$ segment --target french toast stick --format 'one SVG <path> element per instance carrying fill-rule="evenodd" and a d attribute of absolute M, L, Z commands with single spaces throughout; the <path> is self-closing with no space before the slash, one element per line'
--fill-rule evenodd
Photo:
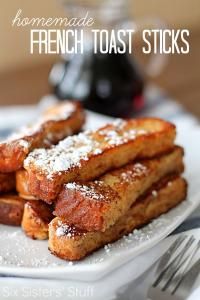
<path fill-rule="evenodd" d="M 31 195 L 28 189 L 28 174 L 26 170 L 25 169 L 21 169 L 17 171 L 16 172 L 16 189 L 20 197 L 21 197 L 26 200 L 38 200 L 37 198 Z"/>
<path fill-rule="evenodd" d="M 27 201 L 24 208 L 24 212 L 21 225 L 26 235 L 33 239 L 36 239 L 43 240 L 48 238 L 48 226 L 49 222 L 53 219 L 52 209 L 49 205 L 42 201 L 36 201 L 32 200 L 34 201 Z"/>
<path fill-rule="evenodd" d="M 21 198 L 18 196 L 14 194 L 5 194 L 0 196 L 0 224 L 9 225 L 20 226 L 23 214 L 25 201 Z"/>
<path fill-rule="evenodd" d="M 168 211 L 186 198 L 187 186 L 185 179 L 178 177 L 168 181 L 151 191 L 145 196 L 139 198 L 132 206 L 127 213 L 118 220 L 117 223 L 110 227 L 104 232 L 89 232 L 79 229 L 73 225 L 69 225 L 60 218 L 57 217 L 52 220 L 49 225 L 49 249 L 52 253 L 60 258 L 67 260 L 79 260 L 83 258 L 94 251 L 107 244 L 116 241 L 121 237 L 130 233 L 135 229 L 140 227 L 148 223 L 153 219 Z"/>
<path fill-rule="evenodd" d="M 180 174 L 183 170 L 183 149 L 177 146 L 170 153 L 151 159 L 138 161 L 107 173 L 97 180 L 82 184 L 76 182 L 65 184 L 62 189 L 56 201 L 54 215 L 55 215 L 80 228 L 89 231 L 105 231 L 107 228 L 116 223 L 117 220 L 128 211 L 130 207 L 136 200 L 142 194 L 156 182 L 167 175 L 173 173 Z"/>
<path fill-rule="evenodd" d="M 125 165 L 135 159 L 144 158 L 149 158 L 167 151 L 173 148 L 174 141 L 176 134 L 176 130 L 174 125 L 159 119 L 153 118 L 140 118 L 142 119 L 123 120 L 119 120 L 105 126 L 95 131 L 91 131 L 79 134 L 65 139 L 55 146 L 50 149 L 37 149 L 30 153 L 24 162 L 24 167 L 28 172 L 28 187 L 31 194 L 51 204 L 60 191 L 63 184 L 74 181 L 78 181 L 83 182 L 94 179 L 99 176 L 112 169 Z"/>
<path fill-rule="evenodd" d="M 17 133 L 13 134 L 4 141 L 0 142 L 0 172 L 6 173 L 7 172 L 13 172 L 21 168 L 22 168 L 24 159 L 28 154 L 31 151 L 36 148 L 43 147 L 47 147 L 72 134 L 79 132 L 84 122 L 84 112 L 79 103 L 66 101 L 48 108 L 34 125 L 25 127 L 20 129 Z"/>
<path fill-rule="evenodd" d="M 15 189 L 16 181 L 15 177 L 15 173 L 0 173 L 0 194 L 14 191 Z"/>

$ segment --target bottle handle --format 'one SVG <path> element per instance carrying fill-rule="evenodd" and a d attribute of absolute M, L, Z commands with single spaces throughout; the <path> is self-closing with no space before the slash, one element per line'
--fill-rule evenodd
<path fill-rule="evenodd" d="M 148 61 L 146 65 L 145 72 L 149 77 L 154 77 L 160 74 L 168 62 L 168 55 L 159 53 L 158 49 L 160 49 L 160 38 L 157 44 L 157 50 L 155 54 L 151 53 Z M 134 28 L 135 32 L 136 33 L 142 30 L 142 27 L 144 30 L 144 26 L 145 24 L 149 24 L 151 25 L 151 29 L 157 29 L 162 30 L 167 29 L 167 27 L 166 23 L 162 20 L 158 18 L 145 18 L 139 20 L 135 22 L 133 22 L 132 27 Z M 169 45 L 169 38 L 170 37 L 166 38 L 166 45 Z"/>

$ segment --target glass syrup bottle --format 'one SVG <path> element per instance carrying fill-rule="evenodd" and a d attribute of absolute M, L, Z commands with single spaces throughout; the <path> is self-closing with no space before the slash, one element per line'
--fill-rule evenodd
<path fill-rule="evenodd" d="M 84 52 L 76 54 L 62 56 L 62 60 L 54 65 L 50 73 L 49 80 L 52 87 L 53 91 L 59 99 L 68 99 L 79 100 L 83 103 L 84 107 L 93 111 L 116 117 L 128 117 L 142 108 L 144 104 L 143 95 L 145 80 L 144 74 L 139 67 L 134 56 L 129 54 L 128 51 L 122 54 L 113 52 L 104 54 L 99 51 L 94 53 L 91 28 L 80 28 L 74 28 L 77 30 L 83 29 L 86 33 L 86 37 L 84 40 Z M 119 0 L 94 1 L 84 0 L 66 0 L 64 3 L 69 18 L 80 18 L 84 16 L 88 13 L 94 20 L 94 28 L 110 30 L 115 29 L 130 29 L 130 23 L 132 27 L 133 25 L 129 15 L 129 1 Z"/>

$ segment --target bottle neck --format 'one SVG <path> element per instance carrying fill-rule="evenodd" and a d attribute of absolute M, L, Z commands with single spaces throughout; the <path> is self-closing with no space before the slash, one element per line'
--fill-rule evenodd
<path fill-rule="evenodd" d="M 88 27 L 86 26 L 74 26 L 69 29 L 73 29 L 77 31 L 84 30 L 84 51 L 85 55 L 88 52 L 93 51 L 94 41 L 94 34 L 92 33 L 92 29 L 105 30 L 109 32 L 114 29 L 116 35 L 118 29 L 127 29 L 127 25 L 131 19 L 129 13 L 129 4 L 130 4 L 129 0 L 63 0 L 63 3 L 66 10 L 67 18 L 71 19 L 73 18 L 80 19 L 86 16 L 93 19 L 93 25 Z M 99 49 L 98 41 L 97 39 L 97 46 Z M 103 38 L 105 38 L 105 33 Z"/>
<path fill-rule="evenodd" d="M 76 18 L 81 19 L 88 13 L 89 18 L 93 18 L 94 23 L 93 26 L 88 28 L 89 30 L 94 29 L 104 29 L 109 30 L 113 29 L 118 28 L 128 21 L 130 18 L 129 11 L 130 11 L 129 7 L 130 1 L 128 0 L 71 0 L 63 0 L 64 7 L 65 7 L 68 18 Z M 74 29 L 83 29 L 83 27 L 79 27 Z M 88 30 L 85 26 L 83 30 Z"/>

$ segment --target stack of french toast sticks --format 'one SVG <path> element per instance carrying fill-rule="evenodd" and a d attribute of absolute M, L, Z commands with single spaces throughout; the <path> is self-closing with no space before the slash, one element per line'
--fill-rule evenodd
<path fill-rule="evenodd" d="M 117 120 L 95 131 L 80 132 L 85 119 L 84 111 L 78 103 L 66 101 L 45 111 L 36 124 L 23 130 L 0 144 L 0 189 L 1 193 L 0 206 L 0 222 L 9 225 L 21 225 L 26 235 L 34 239 L 49 239 L 49 250 L 58 257 L 68 260 L 79 260 L 101 247 L 114 241 L 140 227 L 172 208 L 185 199 L 187 190 L 186 181 L 180 176 L 184 169 L 183 158 L 183 149 L 175 145 L 176 129 L 173 124 L 156 118 L 147 118 L 124 120 Z"/>
<path fill-rule="evenodd" d="M 21 177 L 25 175 L 23 169 L 24 160 L 30 152 L 37 148 L 49 148 L 54 144 L 58 143 L 61 140 L 68 136 L 76 133 L 80 131 L 85 120 L 85 115 L 83 110 L 79 103 L 73 103 L 69 101 L 66 101 L 61 104 L 55 105 L 42 112 L 37 121 L 32 125 L 21 128 L 15 133 L 10 136 L 4 141 L 0 142 L 0 223 L 8 225 L 21 225 L 24 208 L 27 199 L 36 199 L 28 194 L 27 189 L 26 178 Z M 41 209 L 38 204 L 35 205 L 39 210 L 39 216 Z"/>

